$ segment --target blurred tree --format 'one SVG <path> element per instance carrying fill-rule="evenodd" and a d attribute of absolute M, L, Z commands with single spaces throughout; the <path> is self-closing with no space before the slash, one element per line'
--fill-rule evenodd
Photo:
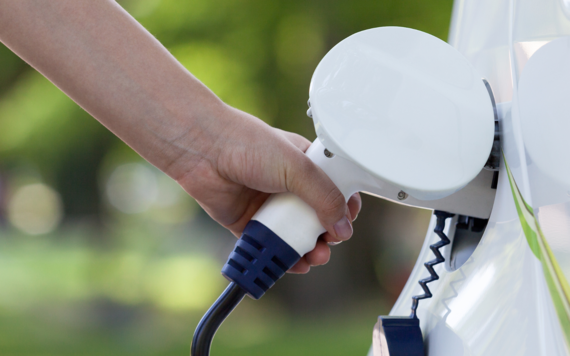
<path fill-rule="evenodd" d="M 335 44 L 352 33 L 373 27 L 394 25 L 414 27 L 445 39 L 452 6 L 452 0 L 440 0 L 428 2 L 417 0 L 359 0 L 353 1 L 307 0 L 193 0 L 182 3 L 172 0 L 125 0 L 119 2 L 168 48 L 193 73 L 229 104 L 249 112 L 282 129 L 297 132 L 311 139 L 315 137 L 311 121 L 304 116 L 311 73 L 322 56 Z M 5 47 L 0 45 L 0 160 L 4 167 L 25 162 L 37 166 L 46 180 L 57 186 L 62 194 L 67 216 L 98 215 L 100 210 L 98 201 L 97 170 L 106 153 L 117 146 L 117 140 L 79 108 L 53 85 L 32 70 Z"/>
<path fill-rule="evenodd" d="M 446 40 L 453 0 L 435 0 L 428 2 L 417 0 L 191 0 L 183 2 L 172 0 L 124 0 L 119 2 L 172 52 L 184 66 L 229 104 L 255 115 L 274 126 L 301 134 L 310 139 L 315 139 L 313 124 L 305 115 L 309 84 L 313 70 L 325 53 L 342 39 L 358 31 L 378 26 L 406 26 L 424 31 Z M 48 81 L 0 44 L 0 170 L 9 174 L 21 165 L 34 166 L 45 181 L 58 189 L 62 196 L 67 219 L 89 218 L 96 222 L 101 220 L 100 170 L 109 157 L 130 150 Z M 365 213 L 357 223 L 367 240 L 349 245 L 343 258 L 346 276 L 354 276 L 349 294 L 367 290 L 373 285 L 377 287 L 375 270 L 387 271 L 390 267 L 376 264 L 376 253 L 387 246 L 377 238 L 388 233 L 379 222 L 388 223 L 379 217 L 390 211 L 389 204 L 368 199 Z M 340 287 L 331 278 L 319 278 L 320 283 L 307 283 L 315 286 L 311 306 Z M 377 246 L 362 255 L 363 243 L 372 243 Z"/>
<path fill-rule="evenodd" d="M 155 211 L 122 216 L 120 224 L 106 219 L 103 188 L 117 166 L 141 159 L 131 150 L 48 81 L 0 43 L 0 229 L 3 225 L 8 192 L 13 185 L 40 179 L 60 192 L 67 221 L 87 220 L 106 229 L 104 234 L 91 234 L 89 229 L 67 229 L 36 239 L 0 237 L 0 282 L 0 341 L 3 353 L 23 355 L 56 354 L 125 355 L 178 355 L 188 351 L 188 337 L 202 310 L 188 317 L 176 307 L 212 298 L 225 281 L 218 276 L 219 266 L 234 244 L 233 236 L 201 212 L 191 223 L 166 224 L 193 210 L 184 202 L 163 210 L 161 220 Z M 338 42 L 356 32 L 378 26 L 405 26 L 424 31 L 446 40 L 453 0 L 186 0 L 119 0 L 120 4 L 158 38 L 185 67 L 229 104 L 251 113 L 274 126 L 315 139 L 313 122 L 305 116 L 311 74 L 323 55 Z M 252 308 L 246 300 L 218 334 L 215 353 L 231 355 L 324 353 L 331 355 L 366 352 L 375 313 L 386 313 L 403 286 L 419 251 L 430 212 L 412 208 L 365 196 L 363 210 L 355 225 L 354 240 L 333 248 L 331 263 L 303 276 L 289 275 Z M 113 236 L 115 244 L 106 249 L 94 249 L 90 240 L 86 248 L 81 239 L 87 236 Z M 348 323 L 342 308 L 367 316 Z M 323 319 L 307 322 L 316 313 L 329 313 L 338 320 Z M 206 270 L 206 281 L 195 280 L 191 271 Z M 287 322 L 290 313 L 281 313 L 283 307 L 304 320 Z M 80 307 L 70 305 L 70 300 L 81 300 Z M 57 309 L 55 302 L 64 300 L 65 307 Z M 8 317 L 7 310 L 21 308 Z M 22 307 L 32 305 L 27 315 Z M 36 305 L 47 304 L 43 312 Z M 258 335 L 249 331 L 257 326 Z"/>

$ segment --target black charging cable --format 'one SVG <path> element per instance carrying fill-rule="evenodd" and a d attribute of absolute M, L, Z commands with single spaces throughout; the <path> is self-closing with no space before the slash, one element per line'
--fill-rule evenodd
<path fill-rule="evenodd" d="M 300 260 L 301 256 L 291 247 L 272 231 L 260 222 L 253 220 L 248 223 L 230 255 L 222 270 L 222 274 L 231 282 L 222 294 L 210 308 L 201 320 L 195 332 L 191 348 L 191 356 L 208 356 L 212 340 L 217 330 L 223 322 L 246 295 L 258 300 L 279 279 L 293 266 Z"/>
<path fill-rule="evenodd" d="M 191 349 L 191 356 L 209 356 L 211 344 L 213 338 L 216 332 L 222 323 L 242 300 L 247 293 L 242 289 L 233 281 L 225 290 L 202 318 L 197 327 L 193 339 Z"/>
<path fill-rule="evenodd" d="M 205 314 L 197 326 L 193 339 L 191 349 L 191 356 L 209 356 L 212 341 L 216 332 L 223 322 L 247 294 L 254 299 L 258 299 L 300 259 L 300 255 L 270 230 L 257 221 L 251 221 L 246 227 L 242 236 L 237 243 L 222 271 L 223 275 L 232 281 L 221 295 Z M 440 278 L 432 267 L 445 261 L 439 249 L 451 242 L 444 233 L 445 220 L 455 215 L 442 211 L 434 211 L 437 221 L 434 232 L 440 237 L 440 241 L 429 246 L 436 258 L 424 264 L 430 273 L 429 277 L 418 281 L 425 293 L 413 297 L 412 313 L 410 317 L 382 317 L 384 327 L 395 326 L 396 334 L 411 334 L 404 337 L 403 349 L 421 351 L 420 353 L 411 353 L 407 351 L 395 354 L 410 355 L 423 354 L 423 343 L 416 312 L 419 300 L 433 297 L 426 284 Z"/>
<path fill-rule="evenodd" d="M 432 294 L 427 284 L 439 279 L 439 275 L 435 272 L 434 267 L 436 265 L 445 262 L 445 259 L 439 249 L 451 243 L 450 240 L 444 232 L 446 219 L 453 217 L 453 214 L 443 211 L 437 210 L 433 212 L 437 219 L 434 231 L 440 238 L 441 240 L 429 246 L 436 258 L 423 264 L 431 276 L 423 279 L 418 282 L 424 291 L 424 294 L 418 295 L 412 297 L 413 301 L 412 305 L 410 318 L 417 319 L 417 311 L 419 300 L 431 298 Z"/>

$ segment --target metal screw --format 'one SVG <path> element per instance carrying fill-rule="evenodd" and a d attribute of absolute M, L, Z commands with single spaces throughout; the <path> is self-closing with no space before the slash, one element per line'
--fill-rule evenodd
<path fill-rule="evenodd" d="M 408 195 L 408 194 L 403 191 L 400 191 L 397 195 L 398 200 L 403 200 L 407 199 Z"/>
<path fill-rule="evenodd" d="M 334 154 L 329 151 L 327 150 L 329 149 L 325 149 L 324 151 L 324 155 L 328 158 L 330 158 L 334 157 Z"/>

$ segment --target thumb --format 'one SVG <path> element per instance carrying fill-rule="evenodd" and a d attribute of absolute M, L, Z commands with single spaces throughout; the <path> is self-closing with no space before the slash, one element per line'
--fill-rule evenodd
<path fill-rule="evenodd" d="M 345 198 L 337 187 L 321 168 L 316 165 L 305 155 L 297 150 L 298 154 L 290 160 L 286 166 L 286 181 L 287 189 L 299 197 L 315 210 L 322 225 L 329 233 L 339 240 L 346 240 L 350 238 L 353 232 L 351 223 L 348 217 L 348 207 Z"/>

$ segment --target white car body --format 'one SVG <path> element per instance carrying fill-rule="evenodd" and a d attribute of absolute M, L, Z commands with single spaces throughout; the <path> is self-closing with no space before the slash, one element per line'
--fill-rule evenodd
<path fill-rule="evenodd" d="M 430 284 L 433 298 L 420 301 L 418 311 L 427 356 L 460 356 L 464 355 L 507 356 L 513 355 L 544 356 L 568 355 L 570 342 L 570 288 L 567 282 L 570 273 L 570 0 L 456 0 L 454 7 L 449 43 L 463 54 L 491 85 L 497 105 L 501 136 L 502 157 L 496 194 L 489 222 L 480 242 L 469 259 L 459 268 L 452 270 L 447 262 L 435 267 L 440 279 Z M 416 281 L 429 275 L 422 264 L 434 258 L 428 246 L 440 239 L 432 232 L 436 219 L 432 219 L 424 244 L 415 267 L 390 315 L 409 315 L 412 296 L 424 293 Z M 452 225 L 448 219 L 446 229 L 453 240 Z M 444 248 L 444 256 L 449 256 L 451 245 Z"/>

